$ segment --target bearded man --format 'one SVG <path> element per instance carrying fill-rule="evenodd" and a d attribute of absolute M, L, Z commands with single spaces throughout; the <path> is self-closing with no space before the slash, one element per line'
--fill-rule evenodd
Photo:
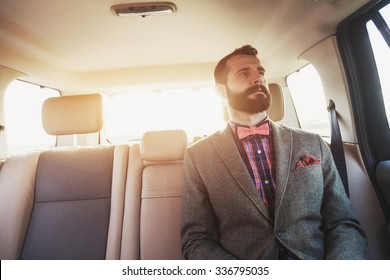
<path fill-rule="evenodd" d="M 199 141 L 187 148 L 184 159 L 185 177 L 181 231 L 183 256 L 188 259 L 366 259 L 366 236 L 359 223 L 346 194 L 328 146 L 319 135 L 283 126 L 272 122 L 268 117 L 266 111 L 271 105 L 271 96 L 265 76 L 265 70 L 257 56 L 257 49 L 247 45 L 237 49 L 219 61 L 214 72 L 216 87 L 224 102 L 229 115 L 228 124 L 224 130 L 215 133 Z"/>

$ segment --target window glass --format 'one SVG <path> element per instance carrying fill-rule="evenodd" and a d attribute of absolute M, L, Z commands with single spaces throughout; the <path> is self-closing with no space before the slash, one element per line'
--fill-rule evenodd
<path fill-rule="evenodd" d="M 389 25 L 390 15 L 390 6 L 389 4 L 387 5 L 379 10 L 379 11 L 381 15 L 385 20 L 387 24 L 388 25 Z"/>
<path fill-rule="evenodd" d="M 374 54 L 376 64 L 379 76 L 381 86 L 383 99 L 385 107 L 387 119 L 390 126 L 390 81 L 389 77 L 390 69 L 390 54 L 389 47 L 386 42 L 382 35 L 373 22 L 369 21 L 367 24 L 367 28 L 371 44 Z M 380 13 L 389 26 L 390 18 L 390 5 L 388 5 L 381 9 Z"/>
<path fill-rule="evenodd" d="M 43 102 L 50 97 L 59 96 L 59 92 L 53 89 L 45 88 L 32 84 L 17 80 L 16 80 L 8 86 L 5 96 L 5 117 L 7 132 L 8 143 L 11 155 L 31 150 L 51 147 L 55 145 L 56 138 L 47 134 L 44 130 L 42 125 L 41 112 Z"/>
<path fill-rule="evenodd" d="M 322 136 L 329 136 L 330 134 L 327 106 L 321 81 L 317 71 L 311 64 L 309 64 L 298 71 L 288 76 L 287 81 L 297 113 L 301 128 L 310 131 L 320 134 Z"/>
<path fill-rule="evenodd" d="M 191 137 L 207 135 L 219 129 L 224 125 L 222 104 L 220 99 L 215 92 L 213 87 L 208 88 L 192 89 L 178 89 L 144 92 L 135 92 L 118 94 L 114 94 L 109 98 L 107 112 L 106 136 L 110 143 L 116 143 L 139 140 L 145 131 L 175 129 L 182 129 L 186 131 L 191 141 Z"/>

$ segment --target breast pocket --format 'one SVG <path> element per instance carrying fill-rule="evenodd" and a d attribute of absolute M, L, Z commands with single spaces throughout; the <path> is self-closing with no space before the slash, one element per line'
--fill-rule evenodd
<path fill-rule="evenodd" d="M 299 168 L 294 169 L 293 174 L 289 181 L 289 186 L 287 188 L 295 193 L 293 195 L 305 200 L 307 199 L 312 200 L 320 199 L 322 197 L 324 188 L 323 174 L 322 173 L 321 165 L 314 165 L 310 166 Z"/>
<path fill-rule="evenodd" d="M 300 167 L 301 168 L 296 167 L 293 171 L 293 173 L 295 177 L 295 179 L 299 181 L 302 180 L 319 180 L 323 183 L 323 179 L 321 165 L 310 165 L 312 166 Z"/>

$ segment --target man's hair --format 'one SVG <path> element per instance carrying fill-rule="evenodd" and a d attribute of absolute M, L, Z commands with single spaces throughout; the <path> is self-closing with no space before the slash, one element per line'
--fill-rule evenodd
<path fill-rule="evenodd" d="M 236 55 L 248 55 L 257 56 L 258 52 L 256 49 L 249 45 L 245 45 L 241 47 L 234 50 L 234 51 L 223 58 L 218 62 L 214 70 L 214 79 L 217 84 L 224 84 L 226 83 L 228 68 L 227 70 L 226 64 L 227 60 Z"/>

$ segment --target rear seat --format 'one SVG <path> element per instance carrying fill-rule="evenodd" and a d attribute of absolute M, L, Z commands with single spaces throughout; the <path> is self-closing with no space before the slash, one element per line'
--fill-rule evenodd
<path fill-rule="evenodd" d="M 128 180 L 126 195 L 121 259 L 142 259 L 146 260 L 155 259 L 184 259 L 181 252 L 180 233 L 181 207 L 181 197 L 184 177 L 182 161 L 187 143 L 187 137 L 185 132 L 181 130 L 173 130 L 169 131 L 160 131 L 146 132 L 143 136 L 140 145 L 133 145 L 130 149 Z"/>
<path fill-rule="evenodd" d="M 140 144 L 85 147 L 77 147 L 38 152 L 12 157 L 0 163 L 0 259 L 182 259 L 180 243 L 180 228 L 181 194 L 183 182 L 183 172 L 182 161 L 187 142 L 186 133 L 177 131 L 158 131 L 145 133 Z M 44 125 L 49 134 L 63 135 L 98 132 L 102 126 L 102 103 L 99 95 L 50 98 L 43 111 Z M 279 85 L 270 84 L 274 102 L 268 113 L 272 120 L 277 121 L 283 118 L 283 94 Z"/>
<path fill-rule="evenodd" d="M 38 152 L 10 158 L 3 163 L 0 172 L 0 247 L 0 259 L 119 259 L 121 242 L 124 199 L 129 147 L 125 145 L 60 149 Z M 94 117 L 84 118 L 86 112 L 95 117 L 102 109 L 99 95 L 85 96 L 61 97 L 48 100 L 43 109 L 44 126 L 48 133 L 57 135 L 72 134 L 72 128 L 78 128 L 74 133 L 88 133 L 101 130 L 101 119 Z M 72 104 L 80 104 L 82 98 L 83 108 L 72 106 Z M 58 127 L 55 123 L 62 123 Z"/>
<path fill-rule="evenodd" d="M 124 180 L 119 178 L 126 175 L 115 170 L 116 165 L 122 165 L 124 156 L 127 152 L 126 147 L 101 147 L 97 148 L 84 148 L 67 150 L 47 151 L 41 153 L 37 164 L 35 184 L 35 197 L 29 224 L 21 254 L 21 259 L 96 259 L 117 258 L 120 247 L 120 238 L 123 207 L 124 185 Z"/>
<path fill-rule="evenodd" d="M 175 130 L 144 133 L 141 143 L 132 146 L 124 145 L 60 148 L 11 157 L 1 164 L 0 172 L 0 259 L 160 259 L 182 259 L 180 243 L 180 229 L 181 195 L 183 180 L 182 160 L 187 143 L 186 132 Z M 101 127 L 100 118 L 101 103 L 97 95 L 52 98 L 47 101 L 43 107 L 44 127 L 49 134 L 66 135 L 99 131 Z M 83 118 L 86 112 L 94 118 Z M 83 103 L 83 107 L 71 105 Z"/>
<path fill-rule="evenodd" d="M 0 255 L 0 259 L 19 259 L 30 217 L 34 199 L 34 192 L 36 168 L 40 153 L 31 153 L 31 154 L 12 157 L 4 162 L 0 170 Z"/>
<path fill-rule="evenodd" d="M 183 130 L 148 132 L 144 134 L 140 144 L 129 145 L 77 147 L 38 152 L 10 158 L 2 164 L 0 171 L 0 250 L 0 259 L 182 259 L 180 236 L 181 196 L 183 184 L 183 169 L 182 162 L 188 138 Z M 46 102 L 43 109 L 43 125 L 49 134 L 66 135 L 97 132 L 102 128 L 102 104 L 100 95 L 83 95 L 52 98 Z"/>

